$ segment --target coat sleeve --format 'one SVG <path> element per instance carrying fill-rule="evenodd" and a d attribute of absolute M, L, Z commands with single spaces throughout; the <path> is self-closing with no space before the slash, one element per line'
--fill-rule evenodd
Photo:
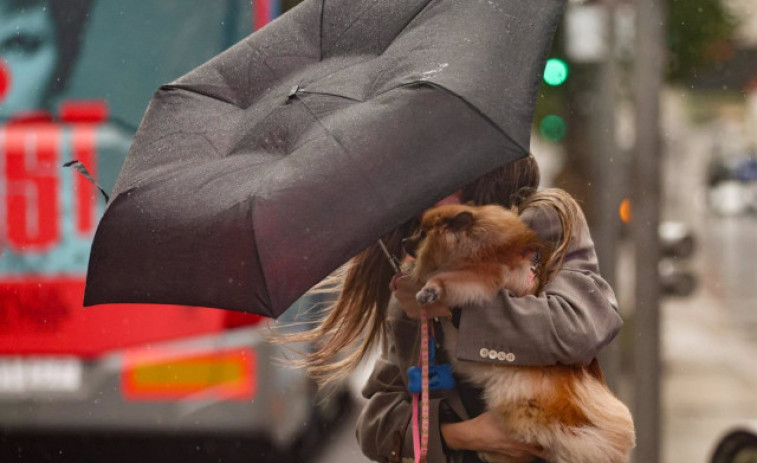
<path fill-rule="evenodd" d="M 382 351 L 362 392 L 367 401 L 357 421 L 356 433 L 357 439 L 364 455 L 373 461 L 384 462 L 403 461 L 413 461 L 413 440 L 411 422 L 412 398 L 407 388 L 406 376 L 394 355 L 400 352 L 409 353 L 396 345 L 399 340 L 395 337 L 396 333 L 389 329 L 387 338 L 382 344 Z M 443 399 L 431 396 L 430 401 L 428 462 L 442 462 L 446 460 L 440 432 L 439 409 Z"/>
<path fill-rule="evenodd" d="M 456 355 L 458 359 L 481 362 L 518 365 L 588 364 L 618 333 L 622 324 L 613 290 L 600 276 L 594 246 L 584 217 L 582 213 L 573 227 L 575 231 L 562 268 L 541 293 L 535 296 L 517 297 L 506 291 L 501 292 L 495 300 L 482 306 L 468 306 L 461 308 L 458 345 Z M 554 241 L 561 233 L 559 218 L 551 209 L 535 207 L 524 212 L 523 219 L 543 240 Z"/>

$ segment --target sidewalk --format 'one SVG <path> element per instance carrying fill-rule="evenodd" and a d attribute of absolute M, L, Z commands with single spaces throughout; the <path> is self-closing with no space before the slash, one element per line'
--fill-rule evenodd
<path fill-rule="evenodd" d="M 722 308 L 717 301 L 705 295 L 698 296 L 696 304 L 682 302 L 667 302 L 663 309 L 663 360 L 662 391 L 663 463 L 708 463 L 718 439 L 727 429 L 740 422 L 749 419 L 757 419 L 757 353 L 754 348 L 731 336 L 718 310 Z"/>
<path fill-rule="evenodd" d="M 723 266 L 732 268 L 736 264 L 707 236 L 706 229 L 718 223 L 706 225 L 701 237 L 711 248 L 701 250 L 704 254 L 700 262 L 700 289 L 689 299 L 671 299 L 663 302 L 661 315 L 662 323 L 662 449 L 662 463 L 708 463 L 717 441 L 725 431 L 740 422 L 757 419 L 757 344 L 754 329 L 757 324 L 757 311 L 753 302 L 757 297 L 747 297 L 746 292 L 757 295 L 754 273 L 743 267 L 738 277 L 723 272 Z M 751 279 L 752 283 L 742 288 L 742 294 L 733 296 L 735 279 L 740 279 L 742 284 Z M 741 257 L 748 262 L 753 251 Z M 751 228 L 755 225 L 744 221 L 743 226 Z M 753 243 L 754 238 L 745 238 Z"/>

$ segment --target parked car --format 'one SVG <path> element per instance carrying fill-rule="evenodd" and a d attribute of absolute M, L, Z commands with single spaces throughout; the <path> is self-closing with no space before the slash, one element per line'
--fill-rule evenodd
<path fill-rule="evenodd" d="M 738 215 L 750 212 L 757 212 L 757 153 L 747 152 L 737 155 L 715 157 L 708 166 L 707 181 L 709 189 L 709 205 L 717 213 L 723 215 Z"/>

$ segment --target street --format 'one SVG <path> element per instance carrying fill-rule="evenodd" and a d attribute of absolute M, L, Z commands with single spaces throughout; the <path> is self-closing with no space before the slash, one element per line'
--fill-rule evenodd
<path fill-rule="evenodd" d="M 755 307 L 757 288 L 755 273 L 757 258 L 757 215 L 720 216 L 710 211 L 705 181 L 708 162 L 718 143 L 733 142 L 733 137 L 724 137 L 715 124 L 705 128 L 689 125 L 681 114 L 687 100 L 671 93 L 666 95 L 668 148 L 664 162 L 664 219 L 682 221 L 691 227 L 697 241 L 697 249 L 690 265 L 699 277 L 699 288 L 690 298 L 666 298 L 661 306 L 662 336 L 662 461 L 666 463 L 703 463 L 708 461 L 719 437 L 732 426 L 747 419 L 757 419 L 757 314 Z"/>
<path fill-rule="evenodd" d="M 757 418 L 757 315 L 754 308 L 757 292 L 755 282 L 754 265 L 757 254 L 754 238 L 757 234 L 757 221 L 752 217 L 711 217 L 704 221 L 700 229 L 701 255 L 697 267 L 700 271 L 700 289 L 691 299 L 671 299 L 663 304 L 663 383 L 662 388 L 663 420 L 663 460 L 667 463 L 702 463 L 707 462 L 718 438 L 729 428 L 743 421 Z"/>
<path fill-rule="evenodd" d="M 344 420 L 336 430 L 326 447 L 320 452 L 313 463 L 361 463 L 371 461 L 362 455 L 355 436 L 355 424 L 359 410 L 362 404 L 358 404 L 355 411 L 348 416 Z"/>

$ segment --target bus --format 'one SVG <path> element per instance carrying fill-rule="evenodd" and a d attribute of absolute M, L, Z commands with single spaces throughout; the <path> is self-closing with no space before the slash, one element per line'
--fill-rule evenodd
<path fill-rule="evenodd" d="M 207 308 L 159 305 L 114 304 L 83 308 L 82 303 L 90 245 L 107 202 L 96 184 L 66 165 L 78 160 L 106 193 L 112 188 L 153 90 L 194 68 L 250 33 L 255 15 L 249 0 L 162 0 L 158 2 L 128 2 L 113 0 L 47 0 L 23 2 L 0 0 L 0 461 L 72 461 L 103 461 L 120 456 L 141 454 L 192 461 L 233 461 L 257 455 L 256 461 L 300 459 L 310 443 L 349 407 L 349 394 L 336 393 L 334 401 L 320 400 L 314 383 L 301 371 L 280 366 L 276 360 L 286 359 L 290 351 L 265 341 L 270 321 L 257 315 Z M 282 316 L 293 321 L 315 302 L 306 296 Z M 272 3 L 265 14 L 279 11 Z"/>

